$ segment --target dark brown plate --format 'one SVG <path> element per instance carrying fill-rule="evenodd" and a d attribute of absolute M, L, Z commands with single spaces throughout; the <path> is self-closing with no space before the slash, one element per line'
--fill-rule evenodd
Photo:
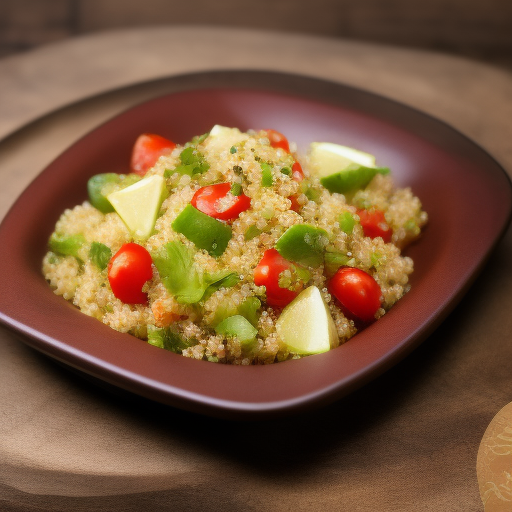
<path fill-rule="evenodd" d="M 181 76 L 171 80 L 173 93 L 132 108 L 89 133 L 49 165 L 22 194 L 0 225 L 0 280 L 4 293 L 0 294 L 0 320 L 36 349 L 69 366 L 102 381 L 159 402 L 205 414 L 228 417 L 258 417 L 290 413 L 335 401 L 390 368 L 428 336 L 462 297 L 508 225 L 512 201 L 510 181 L 501 167 L 483 150 L 446 124 L 408 107 L 364 91 L 316 79 L 283 74 L 252 71 L 233 71 Z M 215 124 L 248 128 L 274 128 L 284 133 L 303 150 L 313 140 L 332 141 L 356 147 L 376 155 L 380 164 L 390 166 L 398 186 L 411 186 L 429 214 L 430 221 L 422 239 L 406 252 L 416 261 L 411 291 L 383 318 L 344 345 L 328 353 L 267 366 L 238 367 L 191 360 L 151 346 L 131 336 L 117 332 L 83 314 L 50 290 L 40 271 L 48 237 L 62 211 L 86 199 L 86 181 L 91 175 L 101 172 L 126 171 L 132 144 L 140 132 L 156 132 L 182 143 L 210 129 Z"/>

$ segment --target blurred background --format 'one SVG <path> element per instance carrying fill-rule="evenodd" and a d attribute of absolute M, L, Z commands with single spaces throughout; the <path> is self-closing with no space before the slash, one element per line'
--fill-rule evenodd
<path fill-rule="evenodd" d="M 438 51 L 483 61 L 512 70 L 512 0 L 430 0 L 422 3 L 409 0 L 232 0 L 146 0 L 142 1 L 120 0 L 0 0 L 0 57 L 22 52 L 40 45 L 94 32 L 142 25 L 183 24 L 229 26 L 274 30 L 389 44 Z"/>

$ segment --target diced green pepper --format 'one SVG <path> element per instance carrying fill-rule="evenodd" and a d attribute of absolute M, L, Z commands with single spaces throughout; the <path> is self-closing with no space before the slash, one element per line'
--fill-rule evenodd
<path fill-rule="evenodd" d="M 247 319 L 240 315 L 235 315 L 225 319 L 215 327 L 215 331 L 222 336 L 235 337 L 239 340 L 242 345 L 246 345 L 255 340 L 258 331 Z"/>
<path fill-rule="evenodd" d="M 347 265 L 350 259 L 347 255 L 342 253 L 336 252 L 326 252 L 324 256 L 324 266 L 326 275 L 329 277 L 333 276 L 341 266 Z"/>
<path fill-rule="evenodd" d="M 262 162 L 260 165 L 262 172 L 261 186 L 265 187 L 269 187 L 273 185 L 272 165 L 268 164 L 269 163 Z"/>
<path fill-rule="evenodd" d="M 200 249 L 204 249 L 211 255 L 216 257 L 221 256 L 224 252 L 232 235 L 232 231 L 231 227 L 212 217 L 198 210 L 189 203 L 176 218 L 172 224 L 172 228 L 177 232 L 182 234 L 196 245 Z"/>
<path fill-rule="evenodd" d="M 323 264 L 325 248 L 328 242 L 328 235 L 325 230 L 306 224 L 296 224 L 288 229 L 278 240 L 275 247 L 280 254 L 287 260 L 313 267 L 317 267 Z"/>
<path fill-rule="evenodd" d="M 80 234 L 70 235 L 65 235 L 53 232 L 49 240 L 49 247 L 52 252 L 65 256 L 72 256 L 81 261 L 82 261 L 79 255 L 79 250 L 86 241 L 84 236 Z"/>
<path fill-rule="evenodd" d="M 132 174 L 103 173 L 92 176 L 88 181 L 87 186 L 89 200 L 92 206 L 93 206 L 103 213 L 107 213 L 115 211 L 113 207 L 107 198 L 108 195 L 116 191 L 129 186 L 135 183 L 141 179 L 140 175 Z"/>
<path fill-rule="evenodd" d="M 238 196 L 242 194 L 242 185 L 239 183 L 236 182 L 232 184 L 230 191 L 233 196 Z"/>
<path fill-rule="evenodd" d="M 389 168 L 383 167 L 367 167 L 357 164 L 351 164 L 346 169 L 320 179 L 321 184 L 331 192 L 335 192 L 343 194 L 349 194 L 366 187 L 376 174 L 389 174 Z"/>
<path fill-rule="evenodd" d="M 107 268 L 109 262 L 112 256 L 112 252 L 110 248 L 104 244 L 99 242 L 92 242 L 89 252 L 89 256 L 92 262 L 101 270 Z"/>
<path fill-rule="evenodd" d="M 238 307 L 238 311 L 240 315 L 247 319 L 254 327 L 257 327 L 259 319 L 259 310 L 261 306 L 260 300 L 256 297 L 250 296 Z"/>
<path fill-rule="evenodd" d="M 258 236 L 263 232 L 254 225 L 250 225 L 247 229 L 244 234 L 244 241 L 248 241 Z"/>
<path fill-rule="evenodd" d="M 349 211 L 345 211 L 340 215 L 338 220 L 339 224 L 341 230 L 347 234 L 351 234 L 355 225 L 355 221 L 356 222 L 354 217 Z"/>

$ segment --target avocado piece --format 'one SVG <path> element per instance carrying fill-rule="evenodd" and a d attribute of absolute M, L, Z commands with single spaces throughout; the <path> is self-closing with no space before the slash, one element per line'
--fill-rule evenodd
<path fill-rule="evenodd" d="M 154 228 L 156 220 L 161 205 L 167 194 L 164 177 L 157 175 L 152 175 L 141 180 L 121 190 L 116 191 L 108 195 L 107 198 L 133 235 L 135 239 L 145 240 L 150 236 Z"/>
<path fill-rule="evenodd" d="M 276 330 L 279 337 L 288 347 L 293 352 L 299 354 L 315 354 L 328 351 L 337 345 L 338 337 L 336 327 L 329 310 L 323 300 L 319 289 L 315 286 L 310 286 L 304 290 L 289 304 L 283 310 L 276 323 Z"/>
<path fill-rule="evenodd" d="M 345 194 L 349 194 L 366 187 L 376 174 L 387 174 L 390 172 L 388 167 L 376 167 L 375 156 L 349 147 L 327 142 L 314 142 L 310 144 L 309 155 L 309 159 L 312 169 L 319 178 L 322 185 L 331 192 L 335 192 Z"/>

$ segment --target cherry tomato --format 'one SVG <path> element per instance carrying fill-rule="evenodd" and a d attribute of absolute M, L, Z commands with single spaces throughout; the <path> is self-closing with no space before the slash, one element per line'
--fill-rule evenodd
<path fill-rule="evenodd" d="M 203 187 L 196 191 L 191 201 L 192 206 L 204 213 L 219 220 L 232 220 L 238 217 L 240 213 L 250 208 L 251 201 L 249 197 L 243 194 L 237 196 L 231 195 L 231 184 L 227 183 L 220 183 Z"/>
<path fill-rule="evenodd" d="M 144 176 L 149 168 L 153 167 L 160 156 L 170 154 L 176 146 L 175 143 L 165 138 L 158 135 L 145 133 L 139 136 L 134 145 L 131 158 L 131 172 Z"/>
<path fill-rule="evenodd" d="M 304 178 L 304 174 L 300 163 L 296 161 L 293 165 L 292 168 L 292 178 L 294 181 L 301 182 Z"/>
<path fill-rule="evenodd" d="M 286 137 L 278 131 L 270 129 L 266 129 L 265 131 L 268 138 L 272 147 L 276 148 L 280 148 L 289 153 L 290 152 L 289 143 Z"/>
<path fill-rule="evenodd" d="M 266 301 L 270 306 L 283 307 L 292 301 L 298 294 L 300 290 L 295 291 L 279 287 L 279 276 L 282 272 L 291 268 L 293 264 L 281 256 L 276 249 L 270 249 L 265 251 L 261 260 L 254 270 L 254 281 L 257 286 L 265 286 L 266 290 Z"/>
<path fill-rule="evenodd" d="M 357 319 L 366 322 L 370 322 L 375 319 L 375 315 L 381 304 L 381 297 L 382 293 L 380 287 L 373 277 L 361 269 L 349 267 L 341 267 L 331 279 L 328 284 L 329 292 L 336 297 L 343 307 L 347 315 L 353 319 Z"/>
<path fill-rule="evenodd" d="M 147 304 L 147 295 L 142 292 L 142 288 L 145 283 L 152 278 L 153 273 L 152 266 L 152 259 L 148 251 L 143 247 L 135 243 L 125 243 L 111 259 L 108 265 L 108 277 L 111 288 L 115 296 L 123 302 L 129 304 Z"/>
<path fill-rule="evenodd" d="M 371 210 L 359 210 L 357 211 L 364 234 L 371 238 L 381 237 L 387 243 L 391 242 L 392 234 L 392 230 L 386 220 L 383 212 L 379 210 L 373 209 Z"/>

